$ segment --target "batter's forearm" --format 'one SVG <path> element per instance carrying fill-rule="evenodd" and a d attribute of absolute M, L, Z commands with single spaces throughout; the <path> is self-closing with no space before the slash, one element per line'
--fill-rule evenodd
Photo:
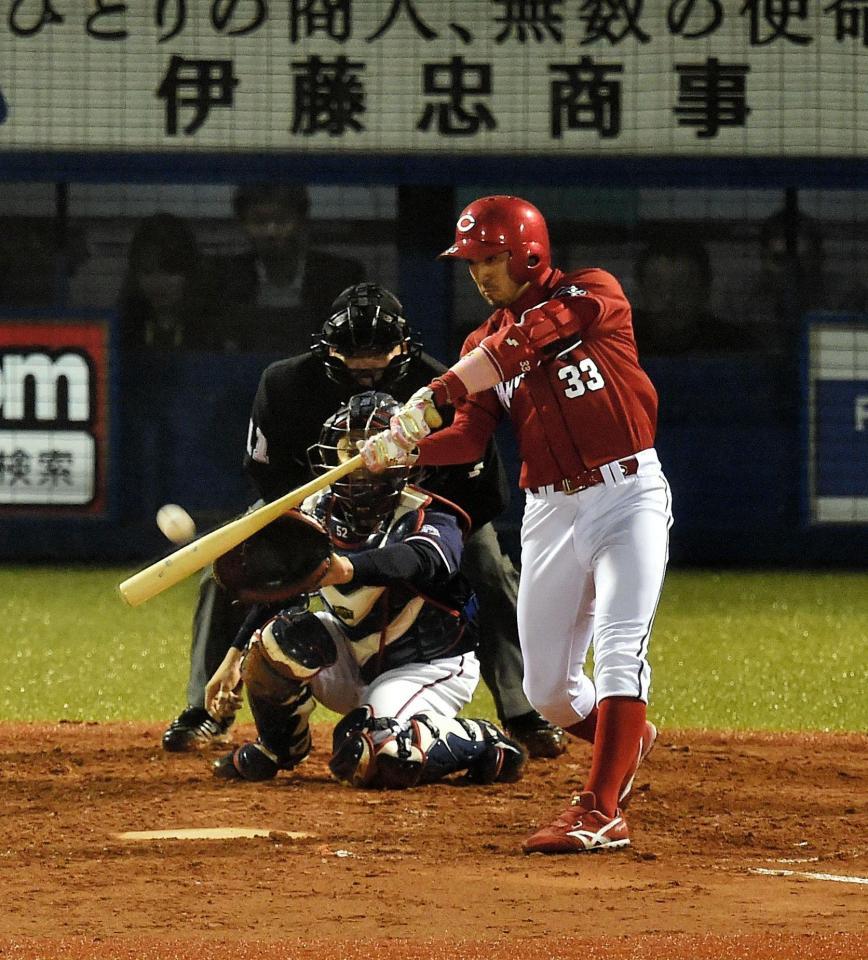
<path fill-rule="evenodd" d="M 430 385 L 436 406 L 453 405 L 464 396 L 480 392 L 493 387 L 503 379 L 501 372 L 492 357 L 483 347 L 477 347 L 462 358 L 442 375 L 434 379 Z"/>
<path fill-rule="evenodd" d="M 540 365 L 551 349 L 566 338 L 577 334 L 582 324 L 582 318 L 560 301 L 554 300 L 527 311 L 519 324 L 510 323 L 490 335 L 431 384 L 435 404 L 453 404 L 462 397 L 492 388 L 500 382 L 531 371 Z"/>
<path fill-rule="evenodd" d="M 431 423 L 429 412 L 436 414 L 436 406 L 457 405 L 467 395 L 483 392 L 498 384 L 503 377 L 484 349 L 474 349 L 443 374 L 435 378 L 428 387 L 418 391 L 398 415 L 391 417 L 390 430 L 375 435 L 358 444 L 364 463 L 373 472 L 381 472 L 389 463 L 409 462 L 401 459 L 412 449 L 418 450 L 418 464 L 439 465 L 477 462 L 484 454 L 486 446 L 496 424 L 496 418 L 483 427 L 459 411 L 452 426 L 427 437 Z"/>

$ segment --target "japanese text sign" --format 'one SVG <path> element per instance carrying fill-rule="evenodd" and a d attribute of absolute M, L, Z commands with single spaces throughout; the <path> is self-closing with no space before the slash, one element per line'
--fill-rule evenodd
<path fill-rule="evenodd" d="M 195 150 L 327 152 L 431 152 L 612 155 L 616 154 L 862 156 L 868 143 L 868 0 L 270 0 L 98 2 L 86 5 L 60 0 L 12 0 L 0 25 L 0 149 Z"/>

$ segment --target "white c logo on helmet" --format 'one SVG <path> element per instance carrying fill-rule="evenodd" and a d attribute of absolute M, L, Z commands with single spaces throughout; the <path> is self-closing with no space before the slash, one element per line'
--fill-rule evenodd
<path fill-rule="evenodd" d="M 470 214 L 463 214 L 457 222 L 457 230 L 464 233 L 470 231 L 476 224 L 476 219 Z"/>

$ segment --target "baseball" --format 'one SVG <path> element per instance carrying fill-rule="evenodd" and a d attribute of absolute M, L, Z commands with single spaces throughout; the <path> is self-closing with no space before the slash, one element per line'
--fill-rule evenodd
<path fill-rule="evenodd" d="M 172 542 L 178 544 L 186 543 L 193 539 L 196 533 L 195 523 L 187 511 L 177 504 L 166 504 L 159 509 L 156 516 L 156 523 L 163 534 Z"/>

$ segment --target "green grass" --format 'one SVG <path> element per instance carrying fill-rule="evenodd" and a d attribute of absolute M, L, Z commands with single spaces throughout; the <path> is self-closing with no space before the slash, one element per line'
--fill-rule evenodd
<path fill-rule="evenodd" d="M 763 572 L 740 573 L 674 572 L 667 578 L 651 644 L 653 713 L 662 725 L 685 727 L 790 730 L 868 730 L 868 574 Z"/>
<path fill-rule="evenodd" d="M 668 577 L 652 640 L 652 716 L 662 725 L 671 727 L 793 730 L 865 730 L 868 726 L 868 574 L 672 571 Z M 126 608 L 114 590 L 129 569 L 28 567 L 0 567 L 0 619 L 4 669 L 0 675 L 0 720 L 140 720 L 163 723 L 184 706 L 191 616 L 197 583 L 194 577 L 137 609 Z M 490 694 L 482 686 L 466 713 L 494 717 Z"/>

